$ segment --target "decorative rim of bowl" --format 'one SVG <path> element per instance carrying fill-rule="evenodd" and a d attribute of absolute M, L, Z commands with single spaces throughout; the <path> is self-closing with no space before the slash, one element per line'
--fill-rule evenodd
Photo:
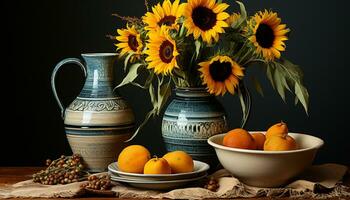
<path fill-rule="evenodd" d="M 206 173 L 202 175 L 197 177 L 181 179 L 173 180 L 159 180 L 161 181 L 155 180 L 132 180 L 124 178 L 114 177 L 116 176 L 112 177 L 111 176 L 111 180 L 116 181 L 130 183 L 147 184 L 162 184 L 177 183 L 190 182 L 202 179 L 208 176 L 208 174 Z"/>
<path fill-rule="evenodd" d="M 207 142 L 212 146 L 215 148 L 236 152 L 246 153 L 263 154 L 289 154 L 293 153 L 302 152 L 314 149 L 318 149 L 324 145 L 324 141 L 322 139 L 311 135 L 299 133 L 287 133 L 290 134 L 291 136 L 296 135 L 303 135 L 314 138 L 314 139 L 318 141 L 319 142 L 315 145 L 311 147 L 300 149 L 284 151 L 269 151 L 255 150 L 243 149 L 237 148 L 227 147 L 223 145 L 218 144 L 212 141 L 215 138 L 221 137 L 225 135 L 227 133 L 225 133 L 221 134 L 215 135 L 209 138 L 208 138 Z M 267 132 L 265 131 L 247 131 L 250 133 L 261 133 L 265 134 Z"/>
<path fill-rule="evenodd" d="M 120 171 L 118 167 L 118 165 L 116 169 L 110 170 L 111 166 L 113 165 L 117 165 L 117 161 L 112 163 L 108 166 L 108 170 L 113 171 L 111 172 L 127 176 L 142 177 L 155 178 L 164 177 L 168 177 L 173 176 L 171 177 L 190 175 L 195 174 L 199 174 L 203 172 L 208 171 L 210 167 L 207 163 L 196 160 L 193 160 L 194 164 L 194 165 L 199 164 L 202 166 L 198 171 L 189 172 L 185 173 L 167 174 L 141 174 L 124 172 Z"/>

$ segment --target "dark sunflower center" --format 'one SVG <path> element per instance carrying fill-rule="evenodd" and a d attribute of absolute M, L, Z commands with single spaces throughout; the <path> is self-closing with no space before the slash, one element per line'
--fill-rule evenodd
<path fill-rule="evenodd" d="M 165 16 L 165 17 L 161 19 L 158 23 L 159 26 L 166 25 L 166 26 L 170 26 L 175 23 L 176 19 L 176 17 L 174 16 Z"/>
<path fill-rule="evenodd" d="M 205 7 L 199 6 L 194 9 L 192 13 L 192 17 L 194 24 L 202 30 L 205 31 L 210 29 L 215 26 L 216 22 L 216 14 L 210 9 Z"/>
<path fill-rule="evenodd" d="M 134 51 L 137 51 L 138 44 L 137 39 L 135 35 L 129 35 L 128 38 L 128 45 L 130 48 L 131 49 Z"/>
<path fill-rule="evenodd" d="M 274 32 L 270 26 L 266 24 L 260 24 L 256 32 L 256 39 L 259 45 L 264 48 L 269 48 L 273 46 L 273 44 L 275 37 Z"/>
<path fill-rule="evenodd" d="M 173 53 L 174 47 L 172 43 L 167 40 L 163 42 L 160 47 L 159 51 L 159 55 L 162 61 L 166 63 L 170 63 L 172 61 L 173 57 Z"/>
<path fill-rule="evenodd" d="M 222 62 L 219 61 L 214 61 L 209 67 L 209 71 L 211 76 L 213 80 L 223 82 L 231 75 L 232 71 L 231 63 L 227 62 L 220 63 Z"/>

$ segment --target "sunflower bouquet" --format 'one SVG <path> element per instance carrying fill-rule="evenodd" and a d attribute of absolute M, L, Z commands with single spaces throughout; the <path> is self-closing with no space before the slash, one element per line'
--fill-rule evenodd
<path fill-rule="evenodd" d="M 241 100 L 244 115 L 248 106 L 246 100 L 249 96 L 249 92 L 245 84 L 247 80 L 252 80 L 257 91 L 262 94 L 262 88 L 259 82 L 254 78 L 248 79 L 247 68 L 255 63 L 260 63 L 273 87 L 285 101 L 285 94 L 287 90 L 295 95 L 295 103 L 301 102 L 306 112 L 308 108 L 308 93 L 302 82 L 303 74 L 299 67 L 291 62 L 281 57 L 281 52 L 285 51 L 286 47 L 285 42 L 290 31 L 281 21 L 276 12 L 266 10 L 257 12 L 253 16 L 248 16 L 243 3 L 236 0 L 239 8 L 236 12 L 228 13 L 229 5 L 219 0 L 189 0 L 185 2 L 165 0 L 150 8 L 149 3 L 145 1 L 147 11 L 145 15 L 140 18 L 118 16 L 126 21 L 126 28 L 117 30 L 116 45 L 120 57 L 124 59 L 124 69 L 127 73 L 123 80 L 117 87 L 129 84 L 148 90 L 153 108 L 147 115 L 144 122 L 140 127 L 144 125 L 150 117 L 160 114 L 162 108 L 171 94 L 173 84 L 177 87 L 205 87 L 209 93 L 218 96 L 222 96 L 228 93 L 232 95 L 237 94 Z"/>

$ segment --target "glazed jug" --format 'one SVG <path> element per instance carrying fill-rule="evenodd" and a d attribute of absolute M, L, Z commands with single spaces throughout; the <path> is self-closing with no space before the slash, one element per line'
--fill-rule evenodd
<path fill-rule="evenodd" d="M 162 135 L 166 149 L 169 152 L 179 150 L 185 151 L 191 155 L 193 159 L 202 161 L 208 163 L 213 168 L 217 167 L 218 161 L 216 154 L 213 148 L 209 145 L 207 141 L 211 136 L 227 132 L 229 129 L 225 109 L 215 97 L 215 96 L 208 93 L 206 88 L 181 88 L 177 87 L 175 90 L 175 96 L 168 105 L 163 116 L 162 123 Z"/>
<path fill-rule="evenodd" d="M 93 53 L 91 54 L 82 54 L 84 62 L 76 58 L 67 58 L 58 63 L 54 69 L 51 79 L 51 85 L 55 97 L 61 110 L 62 117 L 64 121 L 66 135 L 71 148 L 74 153 L 81 155 L 89 171 L 94 172 L 105 171 L 110 163 L 114 162 L 120 152 L 125 146 L 125 140 L 130 138 L 134 130 L 134 115 L 128 103 L 119 95 L 114 90 L 114 79 L 113 68 L 117 55 L 113 53 Z M 69 63 L 78 65 L 83 72 L 86 78 L 84 86 L 80 93 L 72 103 L 66 109 L 62 104 L 56 92 L 55 81 L 55 77 L 58 70 L 64 65 Z"/>

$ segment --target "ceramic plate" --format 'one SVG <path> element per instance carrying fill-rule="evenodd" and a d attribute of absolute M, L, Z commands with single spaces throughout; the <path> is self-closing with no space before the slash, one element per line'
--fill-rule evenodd
<path fill-rule="evenodd" d="M 112 176 L 111 175 L 111 180 L 117 182 L 126 183 L 134 187 L 146 189 L 157 190 L 168 190 L 178 188 L 180 188 L 195 181 L 201 180 L 207 176 L 206 172 L 204 175 L 198 177 L 185 179 L 173 180 L 166 181 L 138 180 L 130 180 L 127 178 Z"/>
<path fill-rule="evenodd" d="M 108 167 L 108 169 L 111 175 L 129 179 L 130 180 L 135 180 L 156 181 L 163 181 L 178 180 L 183 179 L 196 178 L 205 175 L 208 169 L 209 169 L 209 165 L 203 162 L 194 160 L 194 171 L 192 172 L 187 173 L 169 174 L 159 174 L 155 175 L 145 174 L 129 173 L 120 171 L 118 168 L 117 162 L 111 163 Z"/>

